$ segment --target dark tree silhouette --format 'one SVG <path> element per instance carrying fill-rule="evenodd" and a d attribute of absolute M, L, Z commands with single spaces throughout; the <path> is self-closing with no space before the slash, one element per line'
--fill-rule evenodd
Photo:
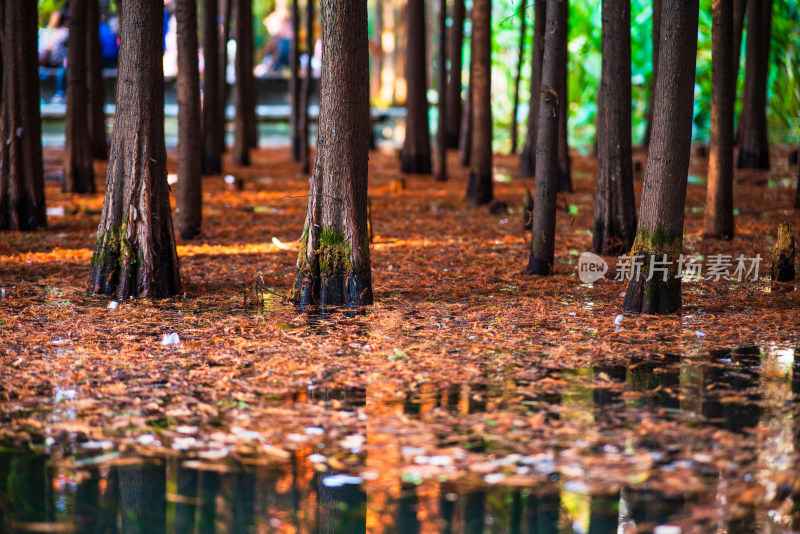
<path fill-rule="evenodd" d="M 604 0 L 602 6 L 602 71 L 598 115 L 598 170 L 595 197 L 593 247 L 598 254 L 617 255 L 628 251 L 633 243 L 636 230 L 636 219 L 633 183 L 631 125 L 631 47 L 630 30 L 631 8 L 629 0 Z"/>
<path fill-rule="evenodd" d="M 489 204 L 493 198 L 492 165 L 492 124 L 491 101 L 491 0 L 474 0 L 472 12 L 472 38 L 473 42 L 471 64 L 473 69 L 471 79 L 471 101 L 472 123 L 470 166 L 470 172 L 466 198 L 473 205 Z"/>
<path fill-rule="evenodd" d="M 203 174 L 209 175 L 222 173 L 222 160 L 221 156 L 224 143 L 224 103 L 221 103 L 220 88 L 220 78 L 224 78 L 225 64 L 220 62 L 220 56 L 216 51 L 220 48 L 219 40 L 218 16 L 219 6 L 217 0 L 204 0 L 203 8 L 204 12 L 203 25 L 204 47 L 204 60 L 202 118 L 203 144 Z M 222 114 L 218 111 L 222 107 Z"/>
<path fill-rule="evenodd" d="M 644 266 L 638 276 L 631 277 L 623 306 L 627 312 L 666 314 L 675 312 L 681 305 L 681 280 L 676 278 L 679 256 L 682 250 L 684 210 L 690 153 L 699 7 L 698 0 L 663 0 L 664 6 L 661 28 L 662 41 L 659 53 L 659 75 L 656 82 L 652 138 L 646 165 L 638 229 L 631 256 L 639 255 Z M 662 261 L 665 257 L 671 264 L 666 275 L 654 270 L 648 280 L 651 261 Z"/>
<path fill-rule="evenodd" d="M 652 15 L 652 72 L 650 88 L 650 98 L 648 107 L 647 122 L 645 134 L 642 145 L 646 148 L 649 146 L 653 122 L 653 111 L 655 103 L 655 89 L 657 82 L 659 67 L 659 56 L 661 37 L 660 39 L 662 11 L 662 0 L 653 0 Z"/>
<path fill-rule="evenodd" d="M 99 29 L 100 19 L 99 0 L 87 0 L 87 24 L 86 39 L 87 59 L 86 64 L 87 68 L 88 114 L 88 123 L 91 151 L 93 159 L 104 160 L 108 159 L 108 152 L 104 105 L 105 95 L 105 88 L 102 73 L 102 50 L 100 42 Z"/>
<path fill-rule="evenodd" d="M 310 170 L 310 141 L 309 136 L 310 124 L 309 107 L 311 99 L 312 78 L 313 72 L 311 65 L 311 59 L 313 55 L 315 41 L 314 36 L 315 0 L 306 0 L 306 48 L 309 60 L 303 81 L 301 96 L 300 125 L 301 172 L 308 174 Z M 377 4 L 381 4 L 380 0 Z"/>
<path fill-rule="evenodd" d="M 406 77 L 408 90 L 405 141 L 401 156 L 401 172 L 407 173 L 426 174 L 431 173 L 431 149 L 428 116 L 426 42 L 425 15 L 424 0 L 409 0 L 407 11 L 407 54 Z"/>
<path fill-rule="evenodd" d="M 164 82 L 162 56 L 163 36 L 163 2 L 159 0 L 141 0 L 136 2 L 123 2 L 119 5 L 122 21 L 121 42 L 116 101 L 127 103 L 117 107 L 106 185 L 105 199 L 91 266 L 89 292 L 126 298 L 131 296 L 156 298 L 176 294 L 181 288 L 178 260 L 175 247 L 166 171 L 166 151 L 164 141 Z"/>
<path fill-rule="evenodd" d="M 235 0 L 219 0 L 221 4 L 222 17 L 221 38 L 219 45 L 220 60 L 219 65 L 220 70 L 219 79 L 219 104 L 216 109 L 218 115 L 217 122 L 220 129 L 219 137 L 220 149 L 220 154 L 224 153 L 227 149 L 225 134 L 227 121 L 227 117 L 226 110 L 230 94 L 231 88 L 227 80 L 228 55 L 227 51 L 231 33 L 231 21 L 233 17 L 233 11 Z"/>
<path fill-rule="evenodd" d="M 520 96 L 520 83 L 522 68 L 524 61 L 524 47 L 527 36 L 526 15 L 526 7 L 524 3 L 521 3 L 519 8 L 520 20 L 520 33 L 517 70 L 515 77 L 514 88 L 514 95 L 512 111 L 511 132 L 511 146 L 510 153 L 515 154 L 517 150 L 518 140 L 518 123 L 517 118 Z"/>
<path fill-rule="evenodd" d="M 446 41 L 447 31 L 446 23 L 447 17 L 447 0 L 440 0 L 439 5 L 438 68 L 438 109 L 437 142 L 435 177 L 436 181 L 447 181 L 447 161 L 446 157 L 447 141 L 447 123 L 446 119 L 447 107 L 447 100 L 448 96 L 447 91 Z"/>
<path fill-rule="evenodd" d="M 301 101 L 301 89 L 299 75 L 300 64 L 299 53 L 300 13 L 298 0 L 292 0 L 291 8 L 292 20 L 292 34 L 290 50 L 290 127 L 291 161 L 300 163 L 301 157 L 300 109 Z"/>
<path fill-rule="evenodd" d="M 742 109 L 739 122 L 738 152 L 738 168 L 766 169 L 770 168 L 766 115 L 767 83 L 768 79 L 771 26 L 772 0 L 749 0 L 747 11 L 748 15 L 748 31 L 746 43 L 745 83 Z"/>
<path fill-rule="evenodd" d="M 0 229 L 33 230 L 46 227 L 46 216 L 41 138 L 37 41 L 37 4 L 26 0 L 6 0 L 0 4 L 3 16 L 2 51 L 2 147 L 0 151 Z"/>
<path fill-rule="evenodd" d="M 733 6 L 730 0 L 714 0 L 712 6 L 712 91 L 710 144 L 704 224 L 704 236 L 728 239 L 734 236 L 733 191 L 733 147 L 734 127 L 733 123 L 735 92 L 730 89 L 735 87 L 733 35 L 734 26 L 733 13 Z"/>
<path fill-rule="evenodd" d="M 166 496 L 167 484 L 166 467 L 164 463 L 149 462 L 138 464 L 122 466 L 118 468 L 122 534 L 165 534 L 167 530 L 166 519 Z M 143 4 L 148 0 L 139 0 L 135 3 Z M 152 50 L 160 53 L 160 46 Z M 123 6 L 128 2 L 120 2 Z M 126 8 L 122 7 L 124 14 Z"/>
<path fill-rule="evenodd" d="M 250 165 L 250 150 L 253 146 L 253 125 L 255 121 L 253 104 L 251 100 L 252 92 L 252 72 L 253 68 L 252 53 L 253 46 L 252 37 L 252 0 L 236 0 L 236 55 L 235 59 L 236 81 L 234 88 L 234 100 L 236 111 L 234 122 L 234 136 L 233 159 L 234 163 L 246 166 Z"/>
<path fill-rule="evenodd" d="M 546 1 L 536 1 L 534 11 L 534 30 L 532 52 L 531 88 L 529 104 L 529 114 L 527 124 L 527 130 L 524 147 L 520 159 L 519 173 L 521 177 L 530 177 L 534 175 L 536 154 L 538 119 L 544 47 L 544 36 L 546 17 Z"/>
<path fill-rule="evenodd" d="M 469 68 L 469 74 L 466 94 L 466 98 L 462 107 L 461 120 L 459 138 L 459 166 L 466 167 L 470 166 L 472 143 L 472 124 L 473 118 L 472 109 L 473 82 L 474 64 L 470 61 Z M 475 44 L 472 38 L 470 48 Z"/>
<path fill-rule="evenodd" d="M 743 33 L 745 13 L 748 0 L 733 0 L 733 76 L 734 84 L 738 83 L 738 79 L 740 68 L 741 46 Z"/>
<path fill-rule="evenodd" d="M 567 87 L 568 53 L 567 47 L 569 0 L 561 0 L 559 6 L 559 26 L 564 30 L 559 34 L 562 42 L 558 49 L 561 55 L 560 62 L 563 66 L 560 70 L 561 80 L 560 84 L 559 99 L 558 152 L 558 191 L 571 191 L 572 187 L 568 138 L 568 92 Z"/>
<path fill-rule="evenodd" d="M 560 99 L 565 98 L 561 85 L 562 77 L 561 71 L 565 66 L 561 61 L 563 55 L 560 48 L 566 44 L 560 33 L 567 29 L 559 23 L 560 18 L 561 0 L 547 0 L 546 11 L 545 45 L 542 72 L 541 91 L 539 101 L 539 123 L 537 129 L 536 163 L 533 218 L 531 254 L 528 270 L 529 274 L 548 275 L 552 273 L 554 258 L 554 249 L 558 179 L 558 129 L 560 110 Z"/>
<path fill-rule="evenodd" d="M 67 104 L 63 177 L 62 187 L 65 192 L 84 193 L 91 193 L 95 191 L 92 151 L 90 143 L 87 98 L 87 48 L 86 43 L 87 25 L 87 0 L 72 0 L 70 4 L 70 30 L 68 35 Z"/>
<path fill-rule="evenodd" d="M 447 134 L 447 148 L 458 149 L 461 128 L 462 100 L 463 30 L 466 11 L 464 0 L 453 0 L 452 24 L 448 37 L 448 57 L 450 65 L 447 92 L 447 108 L 446 112 Z"/>
<path fill-rule="evenodd" d="M 358 0 L 322 0 L 320 8 L 322 32 L 322 62 L 321 95 L 318 140 L 304 232 L 298 262 L 298 276 L 295 286 L 293 300 L 301 305 L 313 304 L 358 306 L 372 304 L 372 291 L 367 213 L 367 175 L 369 124 L 369 68 L 367 14 L 366 2 Z M 345 29 L 349 38 L 340 39 Z"/>
<path fill-rule="evenodd" d="M 179 460 L 177 468 L 177 476 L 176 487 L 178 499 L 175 505 L 175 512 L 174 527 L 176 532 L 192 533 L 195 528 L 198 508 L 197 503 L 199 491 L 199 473 L 197 469 L 189 468 L 185 467 L 183 462 Z"/>
<path fill-rule="evenodd" d="M 201 111 L 198 60 L 197 15 L 197 0 L 176 0 L 176 11 L 178 58 L 177 96 L 179 105 L 178 114 L 178 179 L 176 195 L 176 228 L 183 239 L 192 239 L 200 233 L 202 222 L 202 159 L 197 156 L 203 151 L 203 136 L 201 126 Z"/>

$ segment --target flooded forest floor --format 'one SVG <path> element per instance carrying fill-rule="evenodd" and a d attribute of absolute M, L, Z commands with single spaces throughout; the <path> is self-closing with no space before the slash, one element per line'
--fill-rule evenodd
<path fill-rule="evenodd" d="M 280 298 L 292 288 L 309 183 L 285 149 L 258 149 L 248 169 L 225 163 L 234 185 L 217 176 L 204 178 L 203 234 L 197 240 L 177 243 L 185 294 L 165 300 L 119 302 L 87 295 L 85 288 L 103 200 L 104 164 L 95 166 L 101 193 L 84 196 L 61 193 L 58 180 L 47 179 L 48 230 L 32 233 L 0 232 L 0 426 L 1 456 L 18 459 L 20 448 L 47 456 L 54 491 L 77 503 L 81 481 L 97 476 L 110 489 L 108 466 L 166 464 L 170 481 L 188 468 L 213 473 L 256 473 L 255 481 L 274 480 L 272 510 L 249 520 L 263 531 L 321 531 L 319 515 L 290 527 L 292 515 L 274 504 L 289 499 L 297 509 L 327 509 L 321 488 L 352 488 L 331 500 L 359 502 L 367 531 L 440 531 L 442 523 L 466 533 L 474 520 L 493 533 L 538 526 L 541 532 L 597 530 L 643 532 L 667 521 L 686 532 L 800 530 L 800 333 L 797 290 L 771 291 L 768 271 L 779 222 L 800 226 L 798 211 L 792 209 L 797 168 L 786 164 L 787 149 L 774 149 L 772 173 L 738 173 L 735 189 L 736 238 L 726 242 L 701 239 L 707 161 L 693 157 L 688 187 L 684 252 L 708 257 L 715 254 L 762 256 L 759 281 L 696 281 L 683 284 L 683 311 L 668 317 L 621 315 L 625 283 L 608 279 L 583 285 L 577 277 L 578 256 L 591 248 L 595 158 L 573 156 L 573 192 L 559 195 L 554 277 L 526 276 L 530 234 L 523 232 L 522 198 L 532 181 L 516 179 L 517 157 L 496 156 L 495 194 L 508 208 L 496 214 L 464 204 L 467 173 L 450 153 L 450 181 L 441 185 L 428 176 L 401 176 L 395 151 L 370 153 L 374 306 L 352 317 L 342 313 L 301 313 Z M 60 172 L 62 150 L 45 149 L 46 174 Z M 55 506 L 54 520 L 70 521 L 76 505 Z M 644 153 L 637 152 L 637 197 L 641 191 Z M 261 303 L 253 303 L 252 286 L 269 287 Z"/>

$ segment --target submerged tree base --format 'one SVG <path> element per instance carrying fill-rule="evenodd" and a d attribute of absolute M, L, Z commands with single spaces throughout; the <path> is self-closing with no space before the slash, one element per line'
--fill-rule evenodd
<path fill-rule="evenodd" d="M 677 278 L 678 270 L 678 259 L 682 250 L 682 232 L 672 232 L 658 228 L 652 232 L 642 229 L 638 231 L 630 254 L 641 266 L 641 272 L 634 271 L 625 296 L 624 309 L 628 313 L 667 314 L 676 313 L 681 307 L 681 279 Z M 659 266 L 659 272 L 650 272 L 650 265 Z"/>
<path fill-rule="evenodd" d="M 648 281 L 645 275 L 641 275 L 638 279 L 632 279 L 629 283 L 624 302 L 624 311 L 630 313 L 659 314 L 664 315 L 674 313 L 680 309 L 682 304 L 681 297 L 681 283 L 679 279 L 670 278 L 665 281 L 661 278 L 655 276 Z"/>
<path fill-rule="evenodd" d="M 295 284 L 291 300 L 300 307 L 313 306 L 338 306 L 352 308 L 373 305 L 372 287 L 370 275 L 350 272 L 331 276 L 316 276 L 310 273 L 300 273 Z"/>

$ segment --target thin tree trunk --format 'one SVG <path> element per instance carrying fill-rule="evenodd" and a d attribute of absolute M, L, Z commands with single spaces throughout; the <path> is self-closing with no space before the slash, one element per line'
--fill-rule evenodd
<path fill-rule="evenodd" d="M 659 57 L 661 38 L 660 39 L 662 12 L 662 0 L 653 0 L 652 17 L 652 72 L 650 88 L 650 99 L 648 107 L 647 122 L 645 134 L 642 144 L 644 148 L 648 147 L 650 143 L 653 119 L 653 110 L 655 103 L 655 89 L 657 81 L 659 66 Z"/>
<path fill-rule="evenodd" d="M 204 12 L 203 34 L 204 40 L 204 60 L 202 117 L 203 145 L 203 174 L 210 175 L 222 173 L 221 148 L 224 144 L 224 105 L 220 106 L 220 77 L 225 77 L 224 66 L 220 61 L 219 48 L 220 36 L 218 22 L 219 6 L 217 0 L 204 0 L 203 8 Z M 223 113 L 218 113 L 222 106 Z"/>
<path fill-rule="evenodd" d="M 559 101 L 558 152 L 558 192 L 572 191 L 571 172 L 571 163 L 569 154 L 568 133 L 568 89 L 567 85 L 568 63 L 568 51 L 567 46 L 569 22 L 568 24 L 569 0 L 561 0 L 559 12 L 559 26 L 564 30 L 559 34 L 562 41 L 559 50 L 561 55 L 560 64 L 564 66 L 560 69 L 561 81 L 559 93 L 561 97 Z"/>
<path fill-rule="evenodd" d="M 740 67 L 741 45 L 742 41 L 745 15 L 748 0 L 733 0 L 733 75 L 734 91 L 738 81 Z"/>
<path fill-rule="evenodd" d="M 452 25 L 448 38 L 448 57 L 450 65 L 446 99 L 447 103 L 446 117 L 447 135 L 447 148 L 458 149 L 460 137 L 462 118 L 462 82 L 464 22 L 466 13 L 465 0 L 453 0 Z"/>
<path fill-rule="evenodd" d="M 796 193 L 795 204 L 795 208 L 800 208 L 800 164 L 798 164 L 798 171 L 797 182 Z"/>
<path fill-rule="evenodd" d="M 428 114 L 426 44 L 425 13 L 425 0 L 409 0 L 407 9 L 408 17 L 408 26 L 406 47 L 407 63 L 406 74 L 408 93 L 407 97 L 406 132 L 405 141 L 401 156 L 401 173 L 431 174 L 431 152 Z"/>
<path fill-rule="evenodd" d="M 472 133 L 473 109 L 472 105 L 473 85 L 473 62 L 471 61 L 469 65 L 469 76 L 467 88 L 467 96 L 462 107 L 462 111 L 459 140 L 459 164 L 463 167 L 470 167 L 472 143 Z M 474 41 L 471 37 L 470 42 L 471 49 Z"/>
<path fill-rule="evenodd" d="M 560 18 L 561 0 L 547 0 L 546 15 L 545 45 L 543 63 L 536 151 L 536 164 L 533 217 L 532 242 L 528 273 L 539 275 L 548 275 L 553 272 L 557 190 L 558 184 L 558 131 L 560 108 L 560 99 L 565 98 L 561 85 L 562 79 L 561 69 L 565 66 L 560 62 L 564 55 L 560 49 L 565 43 L 560 33 L 566 30 L 559 22 Z"/>
<path fill-rule="evenodd" d="M 712 29 L 712 91 L 710 144 L 704 226 L 704 236 L 709 237 L 729 239 L 734 236 L 733 192 L 733 122 L 735 93 L 730 90 L 736 85 L 733 76 L 734 69 L 733 24 L 733 6 L 729 0 L 714 0 L 712 7 L 713 24 Z"/>
<path fill-rule="evenodd" d="M 767 90 L 771 26 L 772 0 L 749 0 L 748 10 L 748 32 L 746 46 L 746 66 L 743 105 L 739 123 L 738 152 L 738 168 L 770 169 L 766 114 Z"/>
<path fill-rule="evenodd" d="M 236 112 L 234 123 L 234 136 L 233 159 L 234 163 L 244 166 L 250 166 L 250 151 L 252 144 L 251 118 L 252 108 L 250 97 L 250 72 L 252 72 L 252 63 L 248 49 L 252 48 L 252 41 L 249 30 L 252 25 L 252 8 L 251 0 L 236 0 L 236 56 L 235 60 L 236 74 L 236 81 L 234 87 L 234 101 Z"/>
<path fill-rule="evenodd" d="M 224 153 L 227 148 L 226 144 L 227 108 L 230 91 L 227 74 L 228 70 L 228 43 L 230 39 L 230 32 L 231 20 L 233 16 L 233 9 L 235 0 L 219 0 L 222 2 L 223 18 L 221 31 L 220 54 L 219 101 L 219 105 L 217 109 L 220 132 L 219 142 L 220 144 L 220 154 Z"/>
<path fill-rule="evenodd" d="M 164 136 L 164 82 L 162 57 L 163 29 L 163 2 L 159 0 L 140 0 L 119 4 L 123 20 L 116 100 L 127 104 L 116 108 L 114 133 L 109 162 L 104 206 L 91 265 L 89 292 L 121 298 L 136 297 L 158 298 L 179 293 L 182 288 L 173 232 L 167 178 Z"/>
<path fill-rule="evenodd" d="M 527 130 L 524 147 L 520 157 L 519 172 L 521 177 L 529 177 L 534 176 L 537 141 L 538 119 L 544 47 L 544 36 L 546 17 L 546 1 L 536 1 L 534 10 L 534 30 L 532 51 L 531 90 L 529 104 L 529 114 L 527 124 Z"/>
<path fill-rule="evenodd" d="M 675 312 L 681 305 L 681 282 L 677 275 L 679 257 L 682 251 L 684 212 L 690 153 L 699 7 L 698 0 L 663 0 L 665 6 L 661 28 L 662 44 L 659 54 L 659 75 L 657 79 L 653 123 L 652 140 L 646 166 L 637 235 L 630 256 L 639 256 L 644 267 L 630 279 L 625 298 L 624 309 L 629 312 L 667 314 Z M 661 262 L 665 256 L 670 265 L 662 265 L 664 271 L 650 271 L 651 262 Z M 648 273 L 653 274 L 648 281 Z"/>
<path fill-rule="evenodd" d="M 322 69 L 319 132 L 304 232 L 298 262 L 298 275 L 292 299 L 301 306 L 313 304 L 355 306 L 369 305 L 373 301 L 367 219 L 367 175 L 369 123 L 369 69 L 367 3 L 360 0 L 322 0 L 320 9 L 322 32 Z M 348 39 L 340 38 L 345 30 Z"/>
<path fill-rule="evenodd" d="M 176 197 L 176 225 L 181 238 L 192 239 L 200 233 L 202 222 L 202 160 L 197 156 L 202 152 L 203 144 L 198 63 L 197 12 L 196 0 L 176 0 L 176 9 L 178 60 L 177 96 L 179 105 L 178 114 L 178 179 Z"/>
<path fill-rule="evenodd" d="M 470 61 L 474 69 L 473 73 L 471 102 L 472 116 L 472 143 L 470 162 L 470 172 L 466 198 L 473 206 L 488 204 L 493 198 L 492 163 L 492 124 L 491 99 L 491 0 L 474 0 L 472 13 L 473 27 L 472 35 L 473 43 L 473 56 Z"/>
<path fill-rule="evenodd" d="M 299 71 L 300 67 L 299 52 L 300 13 L 298 0 L 292 0 L 292 32 L 290 56 L 290 129 L 291 155 L 291 161 L 298 163 L 301 159 L 300 109 L 301 101 Z"/>
<path fill-rule="evenodd" d="M 105 87 L 102 75 L 102 51 L 99 34 L 100 15 L 99 11 L 99 0 L 87 0 L 87 25 L 86 38 L 87 60 L 88 122 L 91 152 L 94 159 L 107 160 L 108 152 L 104 105 L 105 97 Z"/>
<path fill-rule="evenodd" d="M 46 220 L 40 119 L 37 38 L 37 4 L 28 0 L 6 0 L 0 5 L 3 9 L 2 60 L 2 147 L 0 151 L 0 229 L 22 230 L 28 231 L 46 227 Z"/>
<path fill-rule="evenodd" d="M 439 7 L 438 74 L 438 122 L 436 156 L 437 162 L 435 172 L 435 181 L 447 181 L 447 162 L 446 158 L 447 140 L 447 123 L 446 119 L 447 107 L 447 69 L 446 62 L 447 28 L 446 24 L 447 16 L 447 0 L 439 0 Z"/>
<path fill-rule="evenodd" d="M 314 53 L 314 32 L 315 4 L 316 0 L 306 0 L 306 46 L 308 61 L 301 94 L 300 133 L 301 138 L 300 142 L 301 154 L 301 172 L 305 174 L 309 174 L 310 168 L 310 123 L 309 108 L 311 100 L 311 93 L 313 70 L 311 64 Z"/>
<path fill-rule="evenodd" d="M 70 30 L 68 39 L 67 102 L 63 179 L 62 186 L 64 192 L 83 193 L 91 193 L 95 192 L 91 139 L 89 135 L 89 120 L 87 101 L 88 96 L 87 85 L 87 49 L 86 44 L 87 0 L 72 0 L 70 7 Z"/>
<path fill-rule="evenodd" d="M 632 161 L 631 118 L 631 41 L 630 33 L 631 5 L 629 0 L 604 0 L 602 7 L 602 74 L 599 100 L 602 104 L 598 111 L 598 171 L 595 195 L 593 249 L 600 255 L 616 255 L 628 252 L 633 244 L 636 230 L 636 219 Z"/>
<path fill-rule="evenodd" d="M 520 34 L 518 56 L 518 66 L 515 78 L 514 87 L 514 96 L 512 112 L 511 131 L 511 145 L 510 154 L 516 154 L 518 142 L 518 123 L 517 119 L 520 97 L 520 83 L 522 67 L 524 63 L 524 48 L 527 35 L 526 26 L 526 7 L 524 3 L 521 3 L 519 8 L 520 10 Z"/>

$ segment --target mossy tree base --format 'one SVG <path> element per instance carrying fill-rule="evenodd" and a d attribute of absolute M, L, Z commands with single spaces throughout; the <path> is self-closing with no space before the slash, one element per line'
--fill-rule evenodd
<path fill-rule="evenodd" d="M 308 306 L 328 306 L 353 308 L 373 305 L 373 299 L 371 279 L 370 273 L 356 273 L 350 272 L 331 276 L 323 276 L 306 273 L 299 274 L 294 289 L 293 302 L 302 308 Z"/>
<path fill-rule="evenodd" d="M 666 282 L 659 276 L 655 276 L 647 281 L 646 276 L 642 275 L 637 279 L 630 279 L 624 302 L 624 311 L 630 313 L 658 314 L 663 315 L 675 313 L 680 309 L 682 304 L 681 295 L 681 283 L 680 279 L 669 278 Z M 649 257 L 644 259 L 649 261 Z"/>

